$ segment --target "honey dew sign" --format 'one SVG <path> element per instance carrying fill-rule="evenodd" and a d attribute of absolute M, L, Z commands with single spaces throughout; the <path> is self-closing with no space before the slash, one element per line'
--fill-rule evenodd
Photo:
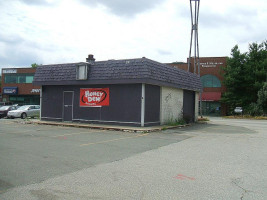
<path fill-rule="evenodd" d="M 83 107 L 92 107 L 105 106 L 109 106 L 109 88 L 81 88 L 80 91 L 80 106 Z"/>

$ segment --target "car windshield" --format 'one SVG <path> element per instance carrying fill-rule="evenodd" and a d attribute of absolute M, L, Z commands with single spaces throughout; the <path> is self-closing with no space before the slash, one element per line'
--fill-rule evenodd
<path fill-rule="evenodd" d="M 9 106 L 2 106 L 4 107 L 0 107 L 0 111 L 3 111 L 8 110 Z"/>
<path fill-rule="evenodd" d="M 17 109 L 18 110 L 25 110 L 29 108 L 29 106 L 22 106 Z"/>

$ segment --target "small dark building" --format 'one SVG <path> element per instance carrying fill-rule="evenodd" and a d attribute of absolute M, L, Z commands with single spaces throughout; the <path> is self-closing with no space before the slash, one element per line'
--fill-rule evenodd
<path fill-rule="evenodd" d="M 198 111 L 198 93 L 201 89 L 200 78 L 195 74 L 144 58 L 137 59 L 115 60 L 101 61 L 95 62 L 93 56 L 89 55 L 87 62 L 66 64 L 48 65 L 43 65 L 38 67 L 34 77 L 34 84 L 41 86 L 41 120 L 66 121 L 93 123 L 115 124 L 135 126 L 149 126 L 162 124 L 178 120 L 179 118 L 186 117 L 192 121 L 197 120 Z"/>

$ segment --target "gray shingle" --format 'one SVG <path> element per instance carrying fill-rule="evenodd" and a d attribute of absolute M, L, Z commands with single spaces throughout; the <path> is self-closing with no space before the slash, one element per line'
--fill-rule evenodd
<path fill-rule="evenodd" d="M 76 80 L 76 66 L 78 63 L 61 64 L 53 65 L 43 65 L 38 67 L 34 77 L 34 84 L 39 85 L 50 85 L 93 84 L 104 84 L 111 83 L 109 84 L 122 83 L 141 83 L 154 84 L 162 86 L 167 86 L 197 91 L 201 90 L 201 84 L 199 76 L 195 74 L 176 68 L 145 58 L 141 58 L 139 59 L 115 60 L 103 61 L 95 62 L 95 64 L 89 67 L 88 80 L 82 81 Z"/>

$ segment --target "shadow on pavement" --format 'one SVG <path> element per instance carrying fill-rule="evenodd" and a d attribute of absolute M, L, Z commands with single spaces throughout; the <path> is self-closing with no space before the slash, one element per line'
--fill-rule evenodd
<path fill-rule="evenodd" d="M 203 123 L 199 123 L 195 124 L 192 124 L 191 126 L 178 129 L 179 133 L 192 132 L 200 132 L 224 134 L 253 134 L 257 133 L 256 131 L 243 127 L 238 126 L 224 125 L 217 124 Z M 163 131 L 166 132 L 166 133 L 171 131 Z"/>

